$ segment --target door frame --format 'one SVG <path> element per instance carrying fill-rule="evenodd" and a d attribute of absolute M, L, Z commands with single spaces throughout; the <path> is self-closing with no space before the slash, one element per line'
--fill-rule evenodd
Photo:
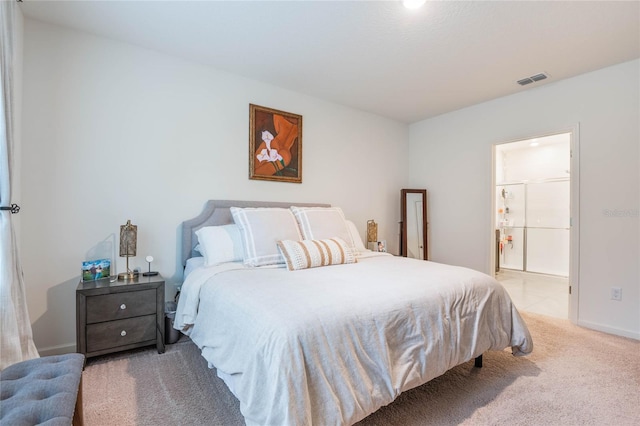
<path fill-rule="evenodd" d="M 570 133 L 570 243 L 569 266 L 569 295 L 568 318 L 574 324 L 578 322 L 579 304 L 579 287 L 580 237 L 579 228 L 580 194 L 579 185 L 580 181 L 579 160 L 579 122 L 571 127 L 548 132 L 543 132 L 530 136 L 517 138 L 492 144 L 491 149 L 492 156 L 491 167 L 491 205 L 489 243 L 491 248 L 489 259 L 489 270 L 495 278 L 496 246 L 495 226 L 496 216 L 496 196 L 495 192 L 496 180 L 496 150 L 497 146 L 520 141 L 566 133 Z"/>

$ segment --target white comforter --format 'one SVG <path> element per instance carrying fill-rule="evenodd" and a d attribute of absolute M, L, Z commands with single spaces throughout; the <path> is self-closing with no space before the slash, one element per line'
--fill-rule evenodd
<path fill-rule="evenodd" d="M 282 268 L 247 268 L 234 264 L 196 270 L 184 281 L 174 327 L 184 330 L 201 349 L 204 357 L 219 373 L 239 400 L 247 425 L 347 425 L 355 423 L 393 400 L 402 392 L 417 386 L 489 350 L 501 350 L 510 346 L 514 355 L 524 355 L 532 351 L 532 340 L 525 324 L 502 286 L 491 277 L 469 269 L 387 255 L 362 258 L 356 264 L 332 266 L 291 272 Z"/>

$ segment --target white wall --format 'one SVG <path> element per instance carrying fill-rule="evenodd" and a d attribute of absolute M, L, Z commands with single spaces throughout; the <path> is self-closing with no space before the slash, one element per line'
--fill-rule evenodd
<path fill-rule="evenodd" d="M 499 143 L 569 130 L 579 123 L 580 165 L 580 258 L 578 323 L 592 328 L 640 338 L 639 208 L 640 200 L 639 150 L 640 140 L 640 61 L 636 60 L 525 91 L 518 94 L 477 105 L 410 125 L 410 186 L 427 187 L 429 194 L 431 259 L 436 261 L 466 266 L 490 273 L 491 212 L 492 145 Z M 622 301 L 610 301 L 611 286 L 622 287 Z"/>
<path fill-rule="evenodd" d="M 407 184 L 408 125 L 226 73 L 144 49 L 27 19 L 25 25 L 24 104 L 24 130 L 22 168 L 23 237 L 21 242 L 30 313 L 37 347 L 42 351 L 67 350 L 75 345 L 75 294 L 81 263 L 89 251 L 106 238 L 117 243 L 114 233 L 129 219 L 138 226 L 138 255 L 131 264 L 147 268 L 143 257 L 151 253 L 157 261 L 154 265 L 172 284 L 181 281 L 178 246 L 180 222 L 198 215 L 207 199 L 222 199 L 321 202 L 341 206 L 348 218 L 353 219 L 364 237 L 367 218 L 379 222 L 379 237 L 388 241 L 390 251 L 397 252 L 400 189 Z M 303 184 L 297 184 L 248 180 L 248 140 L 249 102 L 303 115 Z M 119 259 L 119 271 L 125 264 Z"/>

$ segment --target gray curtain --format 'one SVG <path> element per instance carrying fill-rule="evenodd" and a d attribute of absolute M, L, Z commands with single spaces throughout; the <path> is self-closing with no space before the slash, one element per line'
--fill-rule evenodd
<path fill-rule="evenodd" d="M 23 276 L 20 264 L 15 235 L 10 211 L 1 209 L 0 214 L 0 370 L 14 363 L 39 356 L 33 340 L 30 319 L 28 314 Z M 0 206 L 7 207 L 11 205 L 11 188 L 13 137 L 13 89 L 14 85 L 13 74 L 14 55 L 16 35 L 16 3 L 12 1 L 0 1 L 0 96 L 2 100 L 0 104 Z"/>

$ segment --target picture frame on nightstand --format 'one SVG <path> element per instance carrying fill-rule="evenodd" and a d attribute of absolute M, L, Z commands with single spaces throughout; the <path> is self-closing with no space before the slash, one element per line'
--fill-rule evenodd
<path fill-rule="evenodd" d="M 96 259 L 98 260 L 82 261 L 82 271 L 81 276 L 82 281 L 93 281 L 98 280 L 104 278 L 108 278 L 110 275 L 111 259 Z"/>
<path fill-rule="evenodd" d="M 387 247 L 386 240 L 380 240 L 376 241 L 373 241 L 368 243 L 368 249 L 375 252 L 387 252 Z"/>

